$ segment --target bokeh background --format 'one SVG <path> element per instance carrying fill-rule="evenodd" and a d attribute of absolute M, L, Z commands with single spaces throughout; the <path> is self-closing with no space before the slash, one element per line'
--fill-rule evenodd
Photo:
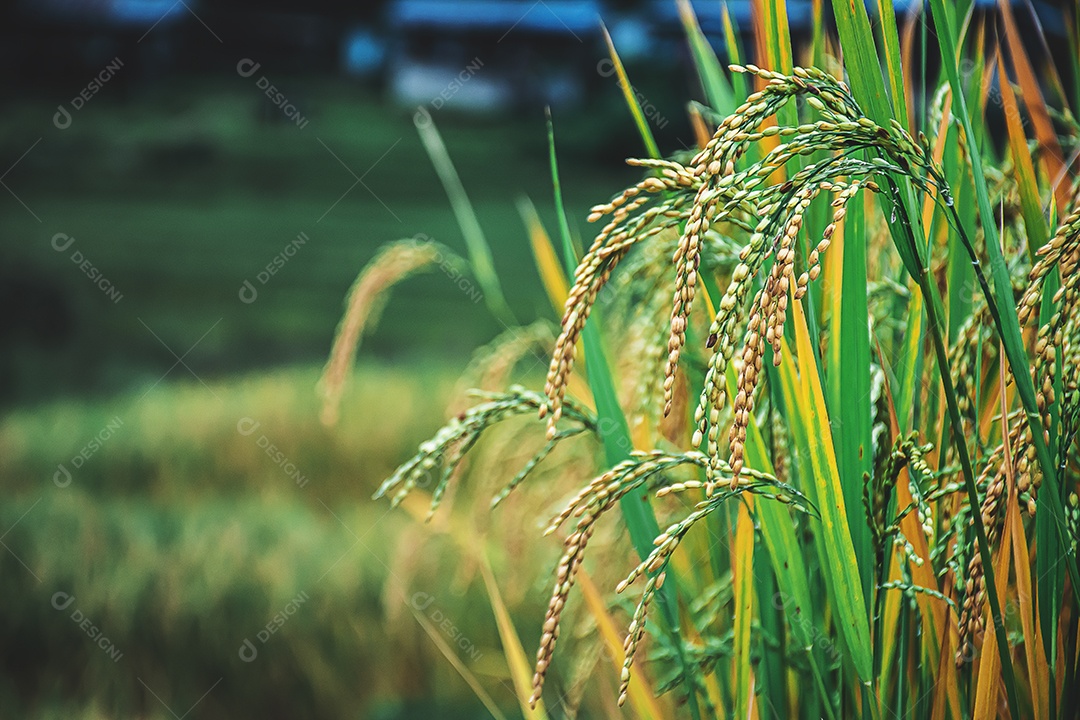
<path fill-rule="evenodd" d="M 574 219 L 632 178 L 620 159 L 640 151 L 616 83 L 598 31 L 601 11 L 624 41 L 636 82 L 667 121 L 656 130 L 666 146 L 691 137 L 680 106 L 691 84 L 671 85 L 683 52 L 674 11 L 587 2 L 197 2 L 193 0 L 32 0 L 2 4 L 0 154 L 0 473 L 6 498 L 1 508 L 0 718 L 483 717 L 488 715 L 389 582 L 414 520 L 369 499 L 378 483 L 445 419 L 446 403 L 473 351 L 504 328 L 443 273 L 427 273 L 397 287 L 378 327 L 368 334 L 336 428 L 320 425 L 315 387 L 352 281 L 383 242 L 422 234 L 464 254 L 462 235 L 413 122 L 418 107 L 426 107 L 440 130 L 491 244 L 512 308 L 521 318 L 553 317 L 534 267 L 517 200 L 528 195 L 548 222 L 553 218 L 543 109 L 551 104 L 559 129 L 566 193 Z M 477 669 L 500 705 L 513 709 L 491 611 L 469 611 L 473 584 L 455 579 L 457 556 L 449 552 L 404 590 L 429 593 L 418 612 Z M 542 616 L 543 584 L 512 592 L 515 607 L 528 597 L 534 625 Z M 653 16 L 663 17 L 663 34 L 644 33 Z"/>
<path fill-rule="evenodd" d="M 544 108 L 553 109 L 568 213 L 579 228 L 588 209 L 635 179 L 621 159 L 643 152 L 599 33 L 602 15 L 624 58 L 660 146 L 670 152 L 693 144 L 684 104 L 698 95 L 674 2 L 509 1 L 273 2 L 170 0 L 9 0 L 0 6 L 0 425 L 0 583 L 0 718 L 487 717 L 487 711 L 438 647 L 452 644 L 511 716 L 516 712 L 494 621 L 475 571 L 449 543 L 428 543 L 410 516 L 369 499 L 379 482 L 440 424 L 473 351 L 504 329 L 473 296 L 441 272 L 410 279 L 396 289 L 379 325 L 368 334 L 336 428 L 320 425 L 316 387 L 350 284 L 384 241 L 423 235 L 465 254 L 464 239 L 414 125 L 421 107 L 440 130 L 489 241 L 512 310 L 519 319 L 554 318 L 535 268 L 519 202 L 527 196 L 554 228 Z M 531 526 L 500 529 L 495 562 L 506 569 L 506 598 L 528 639 L 539 626 L 554 547 L 518 553 Z M 703 28 L 724 58 L 717 4 L 695 3 Z M 793 36 L 808 32 L 813 3 L 788 1 Z M 751 32 L 750 2 L 728 2 L 739 27 Z"/>

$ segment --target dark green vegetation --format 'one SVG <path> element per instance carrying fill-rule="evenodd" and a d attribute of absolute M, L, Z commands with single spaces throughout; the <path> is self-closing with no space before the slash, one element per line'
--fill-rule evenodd
<path fill-rule="evenodd" d="M 444 193 L 413 127 L 411 112 L 383 104 L 370 92 L 345 83 L 284 78 L 283 87 L 295 88 L 310 121 L 303 130 L 266 112 L 255 84 L 236 77 L 230 80 L 168 81 L 120 102 L 102 92 L 61 132 L 50 122 L 56 107 L 44 99 L 4 109 L 0 147 L 5 168 L 41 139 L 4 180 L 41 222 L 6 192 L 0 202 L 0 241 L 5 259 L 0 275 L 0 293 L 11 312 L 3 329 L 3 342 L 14 350 L 1 360 L 0 401 L 27 400 L 63 392 L 114 391 L 151 385 L 176 361 L 143 322 L 180 356 L 213 326 L 185 361 L 204 378 L 293 362 L 320 362 L 328 349 L 343 298 L 357 271 L 386 239 L 422 235 L 463 251 L 463 242 Z M 525 317 L 546 307 L 515 200 L 522 193 L 534 198 L 542 213 L 551 211 L 542 116 L 476 119 L 442 112 L 435 115 L 495 252 L 496 269 L 515 290 L 510 304 Z M 389 360 L 438 354 L 462 359 L 502 328 L 448 279 L 405 284 L 367 349 Z M 591 147 L 568 179 L 573 215 L 580 218 L 596 188 L 616 188 L 632 176 L 617 161 L 595 163 L 596 154 L 634 137 L 631 123 L 620 115 L 623 133 Z M 70 259 L 79 250 L 123 297 L 113 304 Z M 256 277 L 303 232 L 308 239 L 264 285 Z M 604 105 L 575 121 L 579 137 L 595 136 Z M 260 292 L 254 304 L 241 303 L 238 293 L 246 279 Z M 49 246 L 57 232 L 76 239 L 63 253 Z M 612 82 L 607 105 L 618 107 L 618 89 Z"/>
<path fill-rule="evenodd" d="M 0 575 L 5 597 L 0 630 L 0 717 L 170 717 L 182 714 L 213 687 L 190 717 L 429 717 L 438 702 L 439 717 L 473 717 L 480 706 L 416 621 L 392 576 L 401 563 L 387 537 L 398 537 L 404 518 L 369 503 L 372 490 L 443 418 L 448 392 L 476 345 L 489 341 L 502 327 L 438 270 L 399 287 L 381 325 L 364 343 L 369 359 L 352 380 L 338 428 L 320 426 L 314 389 L 350 283 L 383 240 L 422 234 L 463 251 L 461 234 L 408 113 L 352 86 L 293 78 L 311 112 L 307 128 L 265 120 L 256 88 L 236 80 L 170 82 L 119 102 L 103 93 L 62 132 L 52 126 L 53 98 L 30 99 L 4 110 L 0 148 L 5 168 L 34 146 L 4 179 L 33 214 L 6 192 L 0 200 L 0 294 L 6 307 L 0 361 L 0 476 L 7 498 L 0 513 Z M 510 305 L 524 317 L 547 308 L 514 199 L 528 192 L 543 213 L 551 211 L 543 117 L 474 119 L 439 112 L 437 118 L 496 254 L 496 268 L 514 290 Z M 413 586 L 438 588 L 437 612 L 452 620 L 496 679 L 502 671 L 490 614 L 470 615 L 476 588 L 444 589 L 443 555 L 436 543 L 428 565 L 406 565 Z M 582 160 L 572 181 L 578 217 L 597 188 L 618 187 L 629 177 L 620 163 Z M 114 304 L 70 259 L 79 250 L 123 297 Z M 264 286 L 256 276 L 303 231 L 310 238 Z M 264 645 L 256 635 L 303 592 L 306 598 Z M 259 657 L 248 664 L 239 657 L 245 638 L 257 643 Z M 245 279 L 260 291 L 254 304 L 238 298 Z M 337 202 L 355 180 L 327 148 L 365 180 Z M 62 253 L 51 245 L 57 232 L 75 239 Z M 576 119 L 583 139 L 598 119 Z M 174 350 L 200 379 L 191 375 L 153 334 Z M 609 105 L 618 111 L 618 90 L 612 85 Z"/>

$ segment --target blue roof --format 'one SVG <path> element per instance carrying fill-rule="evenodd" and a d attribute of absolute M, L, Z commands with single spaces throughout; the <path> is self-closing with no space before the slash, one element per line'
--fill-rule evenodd
<path fill-rule="evenodd" d="M 172 2 L 168 0 L 111 0 L 111 14 L 117 19 L 125 22 L 140 23 L 153 23 L 183 13 L 185 9 L 182 3 Z"/>
<path fill-rule="evenodd" d="M 401 27 L 425 27 L 466 30 L 486 30 L 505 32 L 515 29 L 544 32 L 581 34 L 595 31 L 598 27 L 602 9 L 600 2 L 593 0 L 577 1 L 559 0 L 465 0 L 457 2 L 446 2 L 442 0 L 399 0 L 390 4 L 389 17 L 391 25 Z"/>

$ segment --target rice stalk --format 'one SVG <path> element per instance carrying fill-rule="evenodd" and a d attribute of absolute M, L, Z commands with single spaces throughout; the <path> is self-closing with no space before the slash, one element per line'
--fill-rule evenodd
<path fill-rule="evenodd" d="M 441 245 L 427 240 L 407 239 L 383 246 L 372 260 L 358 276 L 348 294 L 345 311 L 336 331 L 329 357 L 318 386 L 323 402 L 319 419 L 328 427 L 335 425 L 338 419 L 340 403 L 348 375 L 352 369 L 360 341 L 366 329 L 377 323 L 386 303 L 389 290 L 401 281 L 444 261 L 461 270 L 466 266 L 453 252 Z"/>

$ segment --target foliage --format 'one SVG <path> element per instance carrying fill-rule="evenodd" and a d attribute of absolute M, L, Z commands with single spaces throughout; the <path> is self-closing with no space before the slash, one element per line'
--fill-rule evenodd
<path fill-rule="evenodd" d="M 757 65 L 731 65 L 732 78 L 719 73 L 686 2 L 680 6 L 708 103 L 689 106 L 698 128 L 717 118 L 694 152 L 629 160 L 643 178 L 588 216 L 606 222 L 580 260 L 564 214 L 552 140 L 557 219 L 570 282 L 552 282 L 554 249 L 536 253 L 541 274 L 562 314 L 542 396 L 519 388 L 488 401 L 538 411 L 552 443 L 572 432 L 595 436 L 607 467 L 578 492 L 567 481 L 523 488 L 531 506 L 554 508 L 550 534 L 570 519 L 541 636 L 528 708 L 578 692 L 594 670 L 588 642 L 577 636 L 563 660 L 553 651 L 600 516 L 619 505 L 631 543 L 604 542 L 605 566 L 637 551 L 618 593 L 644 581 L 621 648 L 604 633 L 621 603 L 598 604 L 586 580 L 587 607 L 600 632 L 590 645 L 604 647 L 619 670 L 616 703 L 631 702 L 639 715 L 826 717 L 1073 717 L 1078 710 L 1077 452 L 1080 204 L 1061 151 L 1077 145 L 1076 125 L 1053 65 L 1044 97 L 1008 4 L 988 17 L 937 0 L 897 25 L 888 2 L 872 24 L 862 3 L 834 2 L 838 42 L 817 25 L 808 55 L 816 67 L 794 65 L 784 0 L 758 1 Z M 488 403 L 456 418 L 387 482 L 402 500 L 418 468 L 443 472 L 431 499 L 434 507 L 463 468 L 463 455 L 503 414 Z M 674 696 L 684 709 L 654 705 L 631 689 L 644 678 L 634 659 L 646 645 L 652 658 L 647 683 Z M 626 97 L 647 149 L 656 147 L 633 93 Z M 988 19 L 1006 28 L 1004 46 L 987 41 Z M 1006 120 L 1004 151 L 991 142 L 1000 115 Z M 930 76 L 926 56 L 941 58 L 941 76 Z M 590 702 L 615 714 L 600 690 Z M 645 627 L 654 604 L 658 622 Z"/>

